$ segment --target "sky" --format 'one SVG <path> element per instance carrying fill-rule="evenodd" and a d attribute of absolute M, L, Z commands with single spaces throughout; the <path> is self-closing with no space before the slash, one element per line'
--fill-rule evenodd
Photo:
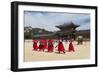
<path fill-rule="evenodd" d="M 40 28 L 50 31 L 58 31 L 59 29 L 54 26 L 56 26 L 66 23 L 72 22 L 77 25 L 79 25 L 81 26 L 76 29 L 79 30 L 83 30 L 90 29 L 90 14 L 77 13 L 73 13 L 61 12 L 48 12 L 34 11 L 24 11 L 24 25 L 27 26 L 31 26 L 33 28 Z"/>

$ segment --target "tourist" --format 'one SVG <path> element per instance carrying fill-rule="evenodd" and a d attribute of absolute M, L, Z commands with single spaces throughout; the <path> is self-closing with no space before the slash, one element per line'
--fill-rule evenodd
<path fill-rule="evenodd" d="M 81 35 L 77 37 L 77 41 L 78 43 L 76 44 L 80 45 L 81 44 L 82 46 L 83 42 L 83 35 L 82 37 Z"/>

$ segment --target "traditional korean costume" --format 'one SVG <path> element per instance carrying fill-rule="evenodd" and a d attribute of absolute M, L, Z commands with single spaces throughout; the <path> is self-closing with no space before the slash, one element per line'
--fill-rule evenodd
<path fill-rule="evenodd" d="M 38 50 L 38 44 L 37 46 L 38 41 L 37 40 L 33 40 L 33 50 L 36 50 L 34 51 Z"/>
<path fill-rule="evenodd" d="M 53 40 L 48 40 L 48 51 L 46 52 L 53 52 L 54 47 L 53 44 Z"/>

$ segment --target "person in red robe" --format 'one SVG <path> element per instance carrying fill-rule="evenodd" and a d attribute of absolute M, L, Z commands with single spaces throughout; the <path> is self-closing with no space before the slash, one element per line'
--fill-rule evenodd
<path fill-rule="evenodd" d="M 53 52 L 54 47 L 53 44 L 53 40 L 48 40 L 48 49 L 47 47 L 48 51 L 46 52 Z"/>
<path fill-rule="evenodd" d="M 39 43 L 40 43 L 39 46 L 39 51 L 44 51 L 45 50 L 44 46 L 45 48 L 45 44 L 44 39 L 41 39 Z"/>
<path fill-rule="evenodd" d="M 64 41 L 60 39 L 58 45 L 58 52 L 61 53 L 61 52 L 65 53 L 65 49 L 62 42 Z"/>
<path fill-rule="evenodd" d="M 38 41 L 37 40 L 33 40 L 33 50 L 36 51 L 38 50 L 38 44 L 37 46 Z"/>
<path fill-rule="evenodd" d="M 74 52 L 75 52 L 74 47 L 72 42 L 74 41 L 70 40 L 68 51 L 69 52 L 73 51 Z"/>
<path fill-rule="evenodd" d="M 39 51 L 42 51 L 44 47 L 43 44 L 43 40 L 40 40 L 39 43 Z"/>
<path fill-rule="evenodd" d="M 47 40 L 45 39 L 43 39 L 44 46 L 44 50 L 47 49 Z"/>

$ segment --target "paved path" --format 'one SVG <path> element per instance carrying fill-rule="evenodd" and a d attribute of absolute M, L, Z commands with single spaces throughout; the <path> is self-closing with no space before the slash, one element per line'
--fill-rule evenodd
<path fill-rule="evenodd" d="M 73 60 L 78 59 L 86 59 L 90 57 L 90 42 L 88 41 L 89 42 L 84 42 L 83 45 L 77 45 L 77 42 L 73 42 L 73 44 L 75 48 L 75 52 L 67 52 L 69 44 L 70 43 L 63 42 L 64 46 L 66 50 L 66 53 L 64 54 L 60 54 L 56 53 L 56 49 L 58 48 L 53 48 L 55 49 L 53 53 L 44 52 L 32 51 L 32 44 L 33 44 L 31 40 L 29 41 L 25 41 L 24 45 L 25 43 L 24 48 L 25 46 L 24 53 L 24 60 L 25 62 L 34 61 L 43 61 L 58 60 L 71 60 L 75 59 Z M 56 45 L 58 43 L 55 43 L 55 47 Z"/>

